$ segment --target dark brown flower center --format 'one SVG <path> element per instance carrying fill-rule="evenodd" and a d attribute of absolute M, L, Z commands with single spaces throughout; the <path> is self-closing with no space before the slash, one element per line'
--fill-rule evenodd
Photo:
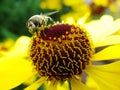
<path fill-rule="evenodd" d="M 83 69 L 85 69 L 86 65 L 88 65 L 90 60 L 93 53 L 93 49 L 92 49 L 90 40 L 89 40 L 86 32 L 79 27 L 73 25 L 65 24 L 58 24 L 50 26 L 49 26 L 44 29 L 45 30 L 40 31 L 36 34 L 33 36 L 30 49 L 30 56 L 35 66 L 37 71 L 40 76 L 48 76 L 49 80 L 55 79 L 58 80 L 66 80 L 74 75 L 79 75 L 81 74 Z"/>

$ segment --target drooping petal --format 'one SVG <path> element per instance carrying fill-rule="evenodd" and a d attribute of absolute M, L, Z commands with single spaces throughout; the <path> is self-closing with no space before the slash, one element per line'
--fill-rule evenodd
<path fill-rule="evenodd" d="M 116 44 L 120 44 L 120 35 L 112 35 L 110 36 L 109 36 L 105 38 L 102 38 L 104 39 L 100 41 L 95 43 L 94 41 L 94 46 L 97 47 L 103 46 Z"/>
<path fill-rule="evenodd" d="M 110 46 L 106 48 L 95 54 L 93 56 L 92 60 L 95 61 L 104 60 L 115 59 L 119 59 L 120 57 L 120 46 L 118 45 L 113 45 L 115 46 Z"/>
<path fill-rule="evenodd" d="M 41 78 L 26 88 L 23 90 L 37 90 L 47 79 L 47 77 L 41 77 Z"/>
<path fill-rule="evenodd" d="M 86 69 L 86 71 L 88 74 L 88 76 L 92 77 L 96 82 L 100 89 L 101 90 L 120 90 L 120 78 L 119 80 L 120 76 L 120 68 L 119 70 L 120 65 L 120 61 L 118 61 L 110 64 L 102 65 L 97 65 L 99 66 L 92 65 Z"/>
<path fill-rule="evenodd" d="M 0 59 L 0 90 L 7 90 L 15 87 L 19 85 L 25 81 L 33 75 L 33 68 L 31 62 L 27 61 L 26 59 L 20 58 L 8 58 L 10 59 L 6 58 L 2 59 L 4 58 Z"/>
<path fill-rule="evenodd" d="M 71 90 L 94 90 L 92 89 L 81 82 L 81 80 L 76 78 L 71 78 L 70 81 L 71 86 Z"/>

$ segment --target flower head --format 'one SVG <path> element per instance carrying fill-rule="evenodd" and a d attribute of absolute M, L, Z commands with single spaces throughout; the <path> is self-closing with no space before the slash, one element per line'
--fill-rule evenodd
<path fill-rule="evenodd" d="M 28 46 L 30 38 L 24 36 L 18 39 L 8 52 L 1 54 L 5 57 L 0 58 L 0 83 L 1 86 L 0 89 L 4 90 L 7 89 L 11 89 L 19 85 L 24 82 L 29 78 L 32 76 L 35 78 L 33 75 L 33 70 L 32 72 L 33 67 L 29 61 L 27 60 L 29 56 L 34 66 L 36 71 L 39 76 L 40 77 L 38 81 L 36 81 L 25 89 L 26 90 L 35 90 L 41 86 L 44 82 L 45 90 L 80 90 L 114 90 L 119 90 L 120 88 L 119 84 L 120 80 L 118 79 L 119 77 L 120 69 L 119 71 L 120 61 L 119 62 L 120 54 L 119 55 L 120 48 L 120 37 L 118 31 L 118 30 L 120 30 L 119 22 L 120 24 L 120 19 L 113 21 L 112 17 L 108 16 L 103 16 L 100 20 L 96 20 L 84 25 L 87 29 L 87 31 L 83 28 L 80 26 L 63 23 L 57 23 L 50 25 L 41 27 L 40 30 L 34 32 L 30 42 L 30 45 Z M 103 24 L 103 26 L 101 22 L 105 22 L 103 21 L 106 21 L 107 25 Z M 110 26 L 112 28 L 106 28 Z M 28 50 L 29 54 L 28 56 L 27 52 Z M 87 32 L 88 30 L 89 34 Z"/>
<path fill-rule="evenodd" d="M 93 49 L 91 43 L 87 34 L 84 30 L 79 27 L 73 25 L 65 24 L 58 24 L 54 25 L 44 28 L 43 33 L 41 31 L 35 34 L 32 39 L 30 50 L 30 55 L 31 59 L 36 67 L 36 69 L 40 76 L 44 76 L 48 77 L 49 80 L 59 80 L 63 81 L 75 76 L 76 75 L 80 75 L 82 74 L 82 70 L 85 69 L 86 65 L 88 65 L 94 50 Z"/>
<path fill-rule="evenodd" d="M 114 44 L 118 44 L 120 43 L 118 39 L 120 38 L 120 36 L 117 36 L 116 41 L 111 43 L 112 42 L 101 43 L 101 39 L 100 41 L 100 45 L 96 44 L 96 42 L 98 38 L 93 41 L 96 41 L 92 43 L 90 36 L 83 28 L 79 26 L 61 23 L 57 23 L 52 25 L 46 26 L 41 30 L 35 33 L 34 34 L 31 40 L 31 43 L 29 49 L 29 55 L 37 72 L 41 78 L 33 84 L 26 88 L 26 90 L 32 89 L 36 89 L 45 82 L 46 89 L 52 90 L 53 88 L 57 90 L 59 89 L 59 83 L 61 82 L 64 84 L 60 87 L 64 86 L 63 87 L 67 85 L 67 88 L 71 90 L 80 90 L 78 89 L 85 90 L 93 90 L 93 88 L 87 83 L 86 82 L 87 85 L 84 84 L 81 79 L 83 78 L 84 73 L 87 73 L 88 77 L 92 77 L 93 80 L 94 78 L 94 83 L 98 83 L 98 87 L 95 88 L 95 90 L 104 89 L 108 89 L 106 88 L 119 90 L 120 86 L 116 84 L 111 82 L 109 75 L 118 77 L 118 75 L 117 75 L 120 71 L 116 69 L 120 65 L 120 61 L 115 62 L 110 64 L 102 65 L 95 65 L 92 62 L 96 61 L 111 60 L 111 59 L 115 61 L 116 59 L 118 60 L 120 56 L 118 51 L 117 53 L 116 50 L 118 50 L 119 52 L 120 46 L 118 45 L 113 45 Z M 107 40 L 111 38 L 112 41 L 114 37 L 110 37 L 111 34 L 116 32 L 118 30 L 115 30 L 120 28 L 117 26 L 118 28 L 112 28 L 116 31 L 112 31 L 105 36 L 103 36 L 105 40 L 102 41 L 106 41 L 105 37 L 107 37 Z M 114 85 L 110 87 L 109 86 L 109 81 L 111 85 L 112 84 Z M 113 70 L 114 74 L 109 73 Z M 114 69 L 112 67 L 115 66 L 116 64 L 116 68 Z M 102 88 L 103 83 L 106 84 Z M 104 76 L 105 71 L 107 71 L 107 72 Z M 105 46 L 107 45 L 111 45 L 113 46 Z M 111 70 L 109 70 L 109 69 L 111 65 Z M 115 78 L 115 80 L 120 81 Z M 92 46 L 95 45 L 94 47 Z"/>

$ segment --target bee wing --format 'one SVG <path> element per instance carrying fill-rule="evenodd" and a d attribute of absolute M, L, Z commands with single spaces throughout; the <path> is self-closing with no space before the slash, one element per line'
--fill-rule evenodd
<path fill-rule="evenodd" d="M 54 12 L 45 13 L 45 15 L 49 16 L 58 12 L 60 11 L 52 11 Z"/>

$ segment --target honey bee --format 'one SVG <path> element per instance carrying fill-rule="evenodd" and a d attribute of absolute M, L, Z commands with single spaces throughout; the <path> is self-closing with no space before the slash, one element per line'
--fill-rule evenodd
<path fill-rule="evenodd" d="M 59 11 L 53 11 L 55 12 L 51 12 L 46 14 L 34 15 L 28 19 L 27 23 L 26 24 L 27 28 L 28 28 L 30 33 L 33 34 L 34 32 L 38 32 L 38 29 L 39 31 L 41 27 L 42 28 L 47 25 L 47 24 L 49 20 L 53 22 L 53 19 L 49 16 L 51 15 L 58 12 Z"/>

